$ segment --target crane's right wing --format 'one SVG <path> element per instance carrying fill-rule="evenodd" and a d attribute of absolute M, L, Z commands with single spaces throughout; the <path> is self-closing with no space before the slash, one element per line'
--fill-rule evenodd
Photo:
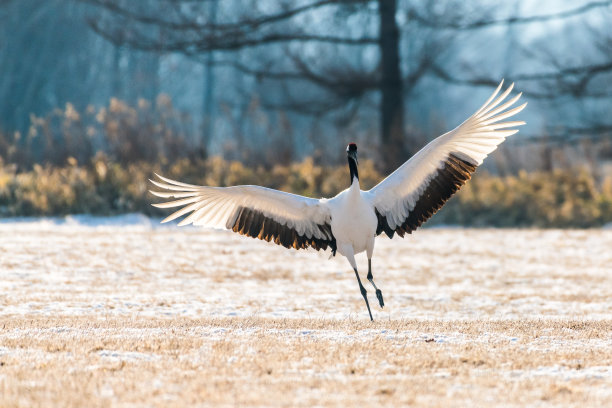
<path fill-rule="evenodd" d="M 324 201 L 301 196 L 259 186 L 247 185 L 228 187 L 219 187 L 199 186 L 182 183 L 157 175 L 161 181 L 150 181 L 164 191 L 150 191 L 154 195 L 164 198 L 177 198 L 178 200 L 152 205 L 159 208 L 183 207 L 162 221 L 167 222 L 189 213 L 192 213 L 177 225 L 181 226 L 190 224 L 218 228 L 224 228 L 243 235 L 268 241 L 289 248 L 301 249 L 311 247 L 317 250 L 331 248 L 335 254 L 336 242 L 331 230 L 331 213 Z"/>

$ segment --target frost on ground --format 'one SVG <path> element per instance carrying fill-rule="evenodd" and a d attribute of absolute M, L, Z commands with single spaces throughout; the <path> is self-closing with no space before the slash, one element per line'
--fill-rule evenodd
<path fill-rule="evenodd" d="M 9 220 L 0 223 L 0 406 L 157 406 L 212 405 L 303 406 L 402 405 L 444 406 L 611 405 L 612 397 L 612 230 L 495 230 L 423 229 L 404 239 L 378 239 L 373 262 L 374 279 L 385 295 L 385 309 L 377 308 L 373 289 L 367 284 L 376 322 L 370 323 L 353 274 L 346 259 L 312 251 L 289 251 L 271 244 L 222 232 L 191 228 L 161 227 L 145 217 L 134 215 L 115 218 L 69 217 L 65 219 Z M 358 260 L 364 280 L 367 264 L 362 254 Z"/>

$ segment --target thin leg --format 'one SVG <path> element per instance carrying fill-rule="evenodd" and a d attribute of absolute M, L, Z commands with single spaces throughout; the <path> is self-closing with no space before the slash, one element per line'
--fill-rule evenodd
<path fill-rule="evenodd" d="M 338 249 L 342 255 L 343 254 L 346 257 L 354 271 L 358 282 L 360 291 L 363 297 L 366 304 L 371 321 L 373 321 L 373 319 L 371 311 L 367 297 L 367 292 L 362 283 L 359 276 L 352 246 L 345 244 L 346 245 L 339 246 Z"/>
<path fill-rule="evenodd" d="M 365 301 L 368 311 L 371 321 L 373 321 L 373 319 L 370 308 L 367 296 L 367 292 L 363 285 L 362 284 L 358 273 L 356 268 L 354 268 L 354 270 L 359 286 L 362 295 Z"/>
<path fill-rule="evenodd" d="M 376 284 L 374 283 L 373 278 L 371 267 L 371 259 L 368 259 L 368 273 L 367 278 L 376 290 L 376 296 L 379 302 L 380 307 L 383 308 L 384 306 L 384 302 L 382 292 L 381 290 L 377 288 Z"/>

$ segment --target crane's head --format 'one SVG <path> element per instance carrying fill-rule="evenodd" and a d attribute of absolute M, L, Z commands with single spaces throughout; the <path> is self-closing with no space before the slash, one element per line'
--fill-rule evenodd
<path fill-rule="evenodd" d="M 356 164 L 357 162 L 358 164 L 357 155 L 357 145 L 354 143 L 350 143 L 347 147 L 347 149 L 346 149 L 348 157 L 354 160 Z"/>

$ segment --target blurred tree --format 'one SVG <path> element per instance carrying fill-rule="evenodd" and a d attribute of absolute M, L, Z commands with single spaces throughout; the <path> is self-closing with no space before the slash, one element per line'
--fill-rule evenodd
<path fill-rule="evenodd" d="M 398 24 L 398 5 L 414 7 L 398 0 L 324 0 L 267 2 L 248 0 L 226 1 L 216 7 L 216 0 L 197 2 L 190 0 L 165 0 L 125 4 L 120 0 L 82 0 L 112 12 L 113 17 L 89 19 L 94 30 L 117 45 L 126 45 L 139 49 L 164 53 L 180 52 L 194 58 L 201 58 L 209 66 L 213 50 L 221 54 L 214 62 L 218 65 L 228 65 L 259 80 L 282 82 L 281 92 L 271 92 L 264 104 L 320 116 L 339 109 L 350 115 L 363 97 L 373 92 L 379 94 L 380 142 L 385 170 L 392 170 L 414 152 L 419 143 L 412 143 L 404 133 L 404 98 L 425 74 L 443 46 L 438 37 L 425 38 L 430 30 L 423 30 L 418 53 L 413 50 L 410 63 L 402 63 L 400 56 L 400 30 Z M 235 57 L 238 53 L 251 56 L 246 60 Z M 150 35 L 153 26 L 163 34 Z M 421 6 L 423 14 L 429 12 L 428 6 Z M 305 82 L 315 86 L 305 87 Z"/>
<path fill-rule="evenodd" d="M 111 96 L 125 99 L 132 107 L 140 96 L 152 100 L 163 88 L 180 111 L 208 115 L 214 105 L 221 137 L 209 141 L 213 151 L 233 158 L 236 144 L 264 152 L 273 163 L 281 153 L 292 152 L 282 159 L 289 160 L 308 154 L 333 162 L 346 135 L 379 147 L 387 171 L 418 149 L 426 138 L 421 130 L 430 126 L 427 139 L 461 119 L 466 112 L 455 107 L 480 86 L 494 87 L 503 73 L 507 80 L 515 80 L 533 102 L 525 113 L 531 127 L 522 132 L 566 142 L 585 137 L 611 138 L 612 126 L 609 113 L 612 97 L 612 33 L 610 29 L 610 1 L 582 0 L 562 11 L 540 14 L 552 7 L 562 10 L 562 3 L 536 7 L 532 2 L 493 3 L 476 0 L 425 2 L 415 0 L 143 0 L 0 0 L 0 128 L 21 131 L 24 140 L 32 122 L 31 115 L 44 116 L 71 102 L 78 112 L 89 111 L 88 105 L 106 106 Z M 294 115 L 290 111 L 330 117 L 333 121 L 314 120 Z M 380 140 L 372 136 L 379 116 Z M 85 22 L 87 16 L 91 26 L 106 38 L 96 35 Z M 532 126 L 539 120 L 543 127 Z M 274 152 L 275 144 L 284 145 Z M 202 63 L 205 72 L 194 61 Z"/>
<path fill-rule="evenodd" d="M 154 99 L 158 92 L 159 55 L 154 53 L 130 52 L 112 45 L 92 32 L 85 22 L 85 16 L 92 12 L 92 7 L 77 1 L 53 0 L 44 1 L 34 0 L 0 1 L 0 127 L 27 133 L 31 123 L 31 115 L 43 116 L 56 109 L 63 109 L 68 101 L 83 111 L 90 104 L 106 104 L 111 97 L 119 96 L 133 103 L 141 97 Z"/>
<path fill-rule="evenodd" d="M 612 98 L 612 34 L 610 24 L 612 0 L 590 2 L 559 12 L 521 17 L 517 10 L 512 17 L 469 19 L 451 19 L 443 15 L 423 16 L 412 10 L 410 17 L 423 26 L 455 32 L 478 31 L 497 26 L 508 27 L 508 40 L 512 45 L 513 55 L 519 55 L 531 65 L 541 67 L 537 70 L 531 69 L 523 73 L 508 72 L 505 79 L 530 83 L 522 92 L 532 99 L 549 102 L 558 114 L 550 117 L 557 119 L 547 128 L 548 134 L 543 135 L 548 139 L 559 139 L 566 142 L 585 137 L 592 139 L 610 138 L 612 134 L 612 122 L 608 113 L 610 105 L 597 102 Z M 477 86 L 495 86 L 499 79 L 483 71 L 469 61 L 459 61 L 467 75 L 458 75 L 435 63 L 432 70 L 440 78 L 450 83 Z M 514 35 L 517 27 L 535 23 L 542 24 L 553 23 L 569 19 L 562 27 L 562 32 L 554 32 L 552 36 L 574 33 L 560 38 L 561 47 L 551 44 L 549 36 L 535 43 L 521 44 L 519 36 Z M 589 13 L 598 13 L 593 19 L 577 18 Z"/>
<path fill-rule="evenodd" d="M 206 53 L 204 85 L 203 110 L 203 133 L 204 137 L 203 146 L 206 146 L 213 136 L 214 112 L 214 90 L 215 86 L 214 73 L 214 51 L 211 49 Z M 217 20 L 218 0 L 210 0 L 208 13 L 209 13 L 211 24 L 216 25 Z"/>

